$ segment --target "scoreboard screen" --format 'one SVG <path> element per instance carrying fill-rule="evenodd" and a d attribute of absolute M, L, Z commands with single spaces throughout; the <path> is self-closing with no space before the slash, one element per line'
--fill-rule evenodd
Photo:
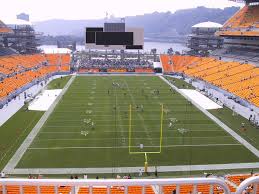
<path fill-rule="evenodd" d="M 133 45 L 133 32 L 96 32 L 96 45 Z"/>
<path fill-rule="evenodd" d="M 133 27 L 126 27 L 125 23 L 104 23 L 104 27 L 86 27 L 85 30 L 85 45 L 87 49 L 101 49 L 108 50 L 106 49 L 113 50 L 121 50 L 130 49 L 139 50 L 143 49 L 144 41 L 144 30 L 143 28 Z"/>
<path fill-rule="evenodd" d="M 93 32 L 86 32 L 86 43 L 89 43 L 87 44 L 91 43 L 95 43 L 96 36 L 94 35 L 97 33 Z"/>
<path fill-rule="evenodd" d="M 97 42 L 96 41 L 96 32 L 103 32 L 103 28 L 99 27 L 90 27 L 86 28 L 86 43 L 88 44 Z"/>
<path fill-rule="evenodd" d="M 101 27 L 87 27 L 86 30 L 86 32 L 103 32 L 103 28 Z"/>

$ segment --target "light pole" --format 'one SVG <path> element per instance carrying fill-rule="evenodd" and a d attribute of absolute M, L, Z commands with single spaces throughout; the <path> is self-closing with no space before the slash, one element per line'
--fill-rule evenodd
<path fill-rule="evenodd" d="M 172 57 L 173 55 L 173 49 L 171 48 L 169 48 L 167 52 L 167 53 L 169 56 L 169 64 L 171 67 L 171 71 L 174 72 L 173 65 Z"/>

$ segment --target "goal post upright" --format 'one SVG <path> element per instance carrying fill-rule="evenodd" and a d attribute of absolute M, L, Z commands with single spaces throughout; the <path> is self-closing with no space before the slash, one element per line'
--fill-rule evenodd
<path fill-rule="evenodd" d="M 132 124 L 131 119 L 132 119 L 131 116 L 131 107 L 132 107 L 130 103 L 129 108 L 129 153 L 131 153 L 131 122 Z"/>
<path fill-rule="evenodd" d="M 161 116 L 160 120 L 161 118 L 160 125 L 160 154 L 162 152 L 162 148 L 163 134 L 163 115 L 164 113 L 163 104 L 161 104 Z"/>

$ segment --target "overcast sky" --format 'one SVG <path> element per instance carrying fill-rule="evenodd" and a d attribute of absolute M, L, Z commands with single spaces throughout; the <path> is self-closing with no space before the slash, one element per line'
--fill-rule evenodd
<path fill-rule="evenodd" d="M 91 19 L 104 18 L 106 13 L 119 17 L 138 15 L 146 13 L 150 13 L 155 11 L 162 12 L 169 11 L 174 12 L 179 9 L 193 8 L 199 6 L 204 6 L 212 8 L 222 8 L 232 6 L 242 6 L 242 4 L 238 4 L 227 0 L 1 0 L 2 2 L 0 8 L 0 19 L 5 20 L 3 19 L 14 18 L 16 14 L 23 12 L 30 14 L 31 21 L 41 21 L 49 19 Z"/>

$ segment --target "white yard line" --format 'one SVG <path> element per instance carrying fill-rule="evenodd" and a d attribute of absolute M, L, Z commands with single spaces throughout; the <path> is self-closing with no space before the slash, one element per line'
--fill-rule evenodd
<path fill-rule="evenodd" d="M 81 130 L 77 132 L 73 131 L 74 132 L 66 131 L 47 131 L 39 132 L 42 134 L 67 134 L 65 133 L 70 134 L 68 133 L 75 134 L 80 134 L 81 132 Z M 220 132 L 220 130 L 208 130 L 204 129 L 206 130 L 192 130 L 192 132 Z M 101 133 L 114 133 L 118 131 L 112 131 L 106 130 L 108 131 L 101 131 Z M 179 133 L 179 131 L 177 130 L 170 130 L 163 133 L 167 133 L 170 132 L 175 132 Z M 134 129 L 134 133 L 142 133 L 147 131 L 135 131 Z M 153 133 L 155 132 L 160 133 L 160 131 L 152 131 L 150 130 L 148 131 Z M 123 131 L 126 133 L 128 133 L 128 131 Z M 72 127 L 74 126 L 70 126 L 68 127 Z"/>
<path fill-rule="evenodd" d="M 137 112 L 137 116 L 141 119 L 140 120 L 142 123 L 143 128 L 144 126 L 146 136 L 149 140 L 151 145 L 152 145 L 154 144 L 151 137 L 149 133 L 149 129 L 148 131 L 146 124 L 145 126 L 145 121 L 148 119 L 144 119 L 142 115 L 138 113 Z M 126 84 L 128 92 L 129 93 L 133 104 L 136 105 L 136 103 L 133 95 L 132 94 L 131 90 L 129 88 L 128 83 L 124 81 L 125 85 Z M 134 147 L 130 145 L 128 145 L 131 147 Z M 134 120 L 137 121 L 139 120 Z"/>
<path fill-rule="evenodd" d="M 96 141 L 101 140 L 99 141 L 108 140 L 120 140 L 125 137 L 119 138 L 108 138 L 102 137 L 104 138 L 74 138 L 76 139 L 70 138 L 56 138 L 58 139 L 52 138 L 43 138 L 35 139 L 35 141 L 33 142 L 50 141 Z M 187 137 L 189 136 L 183 138 L 185 138 L 186 139 L 190 138 L 195 139 L 199 139 L 216 138 L 214 139 L 223 138 L 233 138 L 230 136 L 205 136 Z M 163 137 L 163 139 L 182 139 L 183 137 L 179 136 L 180 137 Z M 146 139 L 142 137 L 138 137 L 140 138 L 131 138 L 134 139 Z M 151 139 L 161 139 L 156 137 Z"/>
<path fill-rule="evenodd" d="M 127 148 L 128 150 L 128 146 L 101 146 L 97 147 L 93 146 L 82 146 L 78 147 L 76 146 L 74 147 L 31 147 L 27 149 L 30 150 L 57 150 L 74 149 L 125 149 Z M 191 145 L 183 144 L 185 145 L 180 144 L 182 145 L 164 145 L 163 148 L 178 147 L 209 147 L 226 146 L 242 146 L 242 144 L 203 144 Z M 149 148 L 158 148 L 161 146 L 144 146 L 144 148 L 148 147 Z M 139 146 L 138 146 L 132 146 L 130 147 L 139 148 Z"/>
<path fill-rule="evenodd" d="M 48 118 L 51 114 L 54 111 L 55 107 L 68 89 L 70 85 L 71 85 L 75 78 L 75 76 L 72 76 L 65 86 L 62 91 L 51 106 L 50 107 L 43 115 L 41 118 L 21 145 L 9 161 L 3 170 L 3 171 L 7 173 L 11 171 L 16 167 L 18 163 L 21 159 L 24 154 L 31 144 L 39 132 L 41 128 L 47 120 Z"/>
<path fill-rule="evenodd" d="M 162 76 L 159 76 L 161 79 L 169 85 L 175 90 L 183 96 L 188 100 L 202 112 L 206 115 L 212 120 L 216 123 L 229 134 L 240 143 L 249 150 L 257 157 L 259 158 L 259 150 L 258 150 L 252 145 L 247 141 L 244 139 L 230 128 L 209 112 L 208 111 L 204 109 L 196 103 L 194 102 L 180 90 L 175 86 L 172 84 Z"/>
<path fill-rule="evenodd" d="M 77 174 L 94 174 L 115 173 L 138 173 L 139 169 L 143 169 L 143 166 L 139 167 L 118 167 L 114 168 L 110 167 L 96 168 L 36 168 L 30 168 L 13 169 L 13 170 L 8 173 L 10 174 L 27 174 L 25 175 L 32 174 Z M 230 163 L 228 164 L 218 164 L 196 165 L 187 165 L 165 166 L 157 166 L 157 169 L 158 173 L 167 172 L 175 172 L 196 171 L 203 171 L 222 170 L 243 169 L 254 169 L 259 168 L 259 163 Z M 155 172 L 155 166 L 151 166 L 148 168 L 149 172 Z"/>
<path fill-rule="evenodd" d="M 46 125 L 47 128 L 73 128 L 80 127 L 79 125 Z M 215 124 L 213 122 L 212 124 L 191 124 L 194 125 L 205 125 L 206 127 L 206 129 L 201 129 L 203 130 L 198 129 L 195 131 L 220 131 L 221 129 L 221 128 L 217 130 L 213 129 L 212 130 L 208 129 L 208 126 L 210 125 L 214 128 L 215 128 Z M 115 125 L 113 124 L 109 124 L 105 125 L 107 124 L 103 125 L 105 124 L 102 125 L 98 124 L 98 126 L 103 126 L 112 127 Z M 178 123 L 174 124 L 176 126 L 182 126 L 182 124 L 176 124 Z M 124 124 L 126 125 L 120 125 L 123 126 L 127 126 L 128 128 L 128 124 Z M 134 126 L 139 126 L 137 125 L 131 125 Z M 80 123 L 81 119 L 80 121 L 77 122 Z M 105 130 L 108 131 L 110 130 Z"/>

